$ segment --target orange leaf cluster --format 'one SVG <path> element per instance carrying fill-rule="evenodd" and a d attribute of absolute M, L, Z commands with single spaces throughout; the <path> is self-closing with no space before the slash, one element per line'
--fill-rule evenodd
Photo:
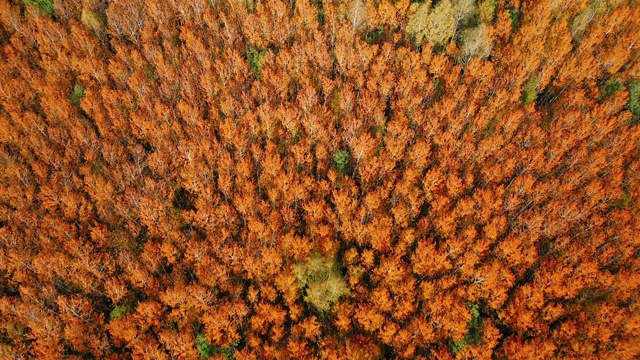
<path fill-rule="evenodd" d="M 105 1 L 0 0 L 0 358 L 76 359 L 319 358 L 369 359 L 386 358 L 591 358 L 632 359 L 640 357 L 640 26 L 639 1 L 482 0 L 398 1 L 277 0 Z M 330 271 L 310 271 L 303 265 L 314 259 L 331 259 Z"/>

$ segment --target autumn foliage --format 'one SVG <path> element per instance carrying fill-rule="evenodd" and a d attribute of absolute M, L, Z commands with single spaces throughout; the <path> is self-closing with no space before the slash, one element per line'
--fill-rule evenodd
<path fill-rule="evenodd" d="M 148 0 L 0 0 L 0 359 L 228 359 L 303 358 L 542 359 L 567 358 L 638 359 L 640 353 L 640 3 L 636 0 L 349 0 Z"/>

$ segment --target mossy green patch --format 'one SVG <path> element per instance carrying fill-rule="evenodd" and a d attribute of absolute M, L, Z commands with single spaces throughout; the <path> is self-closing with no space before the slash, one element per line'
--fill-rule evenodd
<path fill-rule="evenodd" d="M 80 100 L 86 96 L 85 88 L 79 84 L 75 84 L 73 87 L 71 97 L 71 103 L 76 106 L 80 105 Z"/>
<path fill-rule="evenodd" d="M 449 346 L 451 351 L 454 355 L 465 348 L 467 346 L 472 344 L 477 345 L 481 344 L 483 339 L 483 330 L 484 324 L 480 316 L 480 308 L 478 304 L 474 303 L 469 303 L 467 307 L 473 318 L 469 321 L 468 326 L 469 331 L 462 340 L 456 341 L 450 341 Z"/>
<path fill-rule="evenodd" d="M 260 74 L 261 64 L 261 59 L 266 55 L 269 50 L 267 49 L 261 50 L 261 51 L 254 48 L 249 48 L 247 52 L 247 59 L 249 63 L 251 69 L 258 78 Z"/>
<path fill-rule="evenodd" d="M 602 87 L 600 92 L 599 101 L 601 102 L 611 97 L 620 90 L 624 89 L 624 84 L 617 79 L 613 78 L 606 81 Z"/>
<path fill-rule="evenodd" d="M 525 105 L 532 103 L 537 99 L 538 95 L 537 89 L 538 81 L 537 76 L 533 75 L 526 81 L 523 91 L 521 99 L 524 106 Z"/>
<path fill-rule="evenodd" d="M 633 115 L 632 121 L 631 119 L 632 124 L 636 124 L 640 123 L 640 80 L 635 81 L 631 82 L 626 86 L 629 92 L 629 98 L 628 103 L 626 107 Z"/>
<path fill-rule="evenodd" d="M 338 170 L 345 175 L 348 171 L 349 161 L 349 154 L 348 152 L 343 150 L 339 150 L 334 153 L 332 160 L 335 167 Z"/>
<path fill-rule="evenodd" d="M 522 18 L 522 13 L 520 10 L 516 9 L 512 9 L 510 10 L 509 11 L 509 17 L 511 21 L 512 25 L 512 28 L 514 32 L 518 30 L 521 24 Z"/>
<path fill-rule="evenodd" d="M 201 334 L 196 337 L 196 349 L 200 355 L 202 359 L 207 359 L 214 356 L 219 355 L 223 355 L 227 360 L 231 360 L 235 359 L 235 350 L 238 345 L 237 342 L 224 347 L 222 346 L 215 346 L 208 342 L 204 335 Z"/>
<path fill-rule="evenodd" d="M 128 307 L 124 305 L 118 305 L 111 311 L 110 316 L 110 321 L 114 320 L 115 319 L 121 319 L 125 318 L 129 311 Z"/>
<path fill-rule="evenodd" d="M 26 5 L 28 5 L 37 6 L 42 13 L 49 16 L 52 16 L 54 12 L 54 0 L 23 0 Z"/>

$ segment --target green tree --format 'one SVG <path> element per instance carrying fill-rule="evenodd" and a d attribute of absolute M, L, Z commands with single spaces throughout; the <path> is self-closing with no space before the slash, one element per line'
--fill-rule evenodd
<path fill-rule="evenodd" d="M 620 90 L 624 89 L 624 85 L 618 80 L 613 78 L 608 80 L 607 80 L 603 86 L 600 93 L 599 101 L 603 101 L 611 97 L 617 92 Z"/>
<path fill-rule="evenodd" d="M 451 351 L 454 355 L 463 349 L 470 344 L 477 345 L 481 344 L 483 340 L 483 330 L 484 324 L 480 316 L 480 308 L 478 304 L 474 303 L 469 303 L 467 307 L 473 318 L 469 321 L 468 326 L 469 331 L 462 340 L 456 341 L 451 341 L 449 345 Z"/>
<path fill-rule="evenodd" d="M 84 87 L 76 83 L 73 87 L 72 91 L 71 100 L 72 104 L 76 106 L 80 104 L 80 100 L 86 96 L 85 89 Z"/>
<path fill-rule="evenodd" d="M 37 6 L 40 10 L 43 13 L 49 16 L 52 16 L 54 12 L 54 1 L 52 0 L 23 0 L 26 5 L 28 5 Z"/>
<path fill-rule="evenodd" d="M 629 83 L 627 87 L 629 92 L 629 99 L 626 108 L 633 114 L 633 118 L 632 122 L 636 123 L 640 122 L 640 80 Z"/>
<path fill-rule="evenodd" d="M 128 314 L 129 310 L 126 305 L 118 305 L 111 311 L 110 316 L 110 320 L 118 319 L 122 319 Z"/>
<path fill-rule="evenodd" d="M 334 165 L 341 173 L 346 174 L 348 171 L 349 155 L 348 151 L 340 150 L 333 154 L 333 161 Z"/>
<path fill-rule="evenodd" d="M 536 75 L 532 75 L 525 84 L 524 87 L 521 99 L 523 104 L 525 105 L 529 104 L 533 102 L 537 99 L 538 94 L 537 90 L 538 80 Z"/>
<path fill-rule="evenodd" d="M 247 52 L 247 58 L 251 69 L 258 78 L 260 74 L 261 65 L 260 60 L 268 53 L 268 49 L 260 51 L 254 48 L 249 48 Z"/>
<path fill-rule="evenodd" d="M 209 343 L 203 334 L 199 334 L 196 339 L 196 349 L 200 355 L 202 359 L 207 359 L 217 355 L 223 355 L 227 360 L 231 360 L 235 359 L 235 350 L 238 345 L 237 342 L 225 347 L 212 345 L 213 344 Z"/>

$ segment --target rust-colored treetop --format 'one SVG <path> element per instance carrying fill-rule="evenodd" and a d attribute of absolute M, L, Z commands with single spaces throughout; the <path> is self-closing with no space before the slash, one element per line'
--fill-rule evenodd
<path fill-rule="evenodd" d="M 640 355 L 640 8 L 639 0 L 164 0 L 0 0 L 0 359 L 575 359 L 637 359 Z"/>

